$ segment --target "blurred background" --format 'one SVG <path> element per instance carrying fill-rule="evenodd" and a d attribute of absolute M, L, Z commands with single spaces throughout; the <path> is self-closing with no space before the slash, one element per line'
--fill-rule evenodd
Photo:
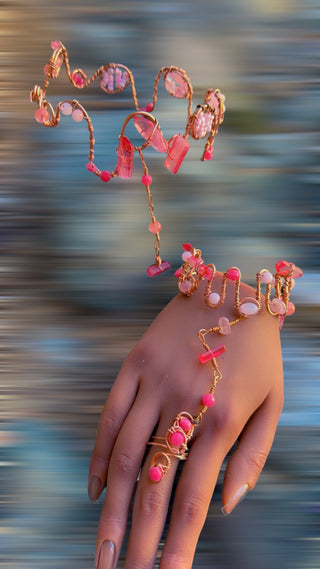
<path fill-rule="evenodd" d="M 87 471 L 98 419 L 109 389 L 124 358 L 158 312 L 177 291 L 172 271 L 150 280 L 144 271 L 152 261 L 152 236 L 148 231 L 149 215 L 138 158 L 131 181 L 116 179 L 105 185 L 86 170 L 88 139 L 86 125 L 64 117 L 57 129 L 46 129 L 34 120 L 36 105 L 28 100 L 33 85 L 44 83 L 43 67 L 51 56 L 50 40 L 61 40 L 68 50 L 72 69 L 80 67 L 89 75 L 110 61 L 124 64 L 134 72 L 139 102 L 144 107 L 152 98 L 154 78 L 161 66 L 175 65 L 186 69 L 194 88 L 194 106 L 202 101 L 207 87 L 220 88 L 227 98 L 225 121 L 216 140 L 213 161 L 202 163 L 203 141 L 191 141 L 191 150 L 175 178 L 163 166 L 163 156 L 149 149 L 144 153 L 152 176 L 156 214 L 163 226 L 161 256 L 178 268 L 182 242 L 189 241 L 202 249 L 205 258 L 214 262 L 221 271 L 238 264 L 246 281 L 252 282 L 258 269 L 271 268 L 281 258 L 292 260 L 305 271 L 291 295 L 298 309 L 286 322 L 282 334 L 286 400 L 273 449 L 258 485 L 229 519 L 221 516 L 221 480 L 214 496 L 196 554 L 193 568 L 242 569 L 320 569 L 319 423 L 320 419 L 319 355 L 319 80 L 320 6 L 318 0 L 171 0 L 151 1 L 13 0 L 1 6 L 1 163 L 2 335 L 1 426 L 0 436 L 1 470 L 0 566 L 4 569 L 86 569 L 93 566 L 96 531 L 102 504 L 90 504 L 87 495 Z M 48 98 L 55 104 L 66 98 L 78 97 L 91 116 L 95 129 L 97 166 L 111 171 L 115 165 L 117 140 L 123 120 L 133 109 L 129 88 L 113 97 L 101 91 L 97 82 L 83 92 L 75 92 L 62 70 L 59 79 L 49 86 Z M 186 104 L 169 96 L 161 85 L 155 112 L 166 138 L 185 129 Z"/>

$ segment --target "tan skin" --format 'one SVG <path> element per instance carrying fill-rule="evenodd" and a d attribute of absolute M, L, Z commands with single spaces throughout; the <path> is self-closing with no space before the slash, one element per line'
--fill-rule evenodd
<path fill-rule="evenodd" d="M 197 292 L 190 298 L 178 294 L 160 313 L 126 359 L 116 379 L 102 412 L 89 471 L 89 484 L 93 474 L 103 482 L 91 492 L 91 498 L 97 499 L 103 488 L 107 486 L 97 537 L 96 564 L 99 569 L 115 569 L 126 527 L 129 505 L 148 442 L 155 427 L 157 436 L 164 436 L 177 414 L 182 411 L 193 413 L 198 409 L 202 394 L 209 390 L 211 366 L 199 364 L 198 355 L 204 351 L 198 339 L 198 330 L 216 325 L 220 316 L 232 318 L 234 299 L 232 285 L 228 285 L 226 301 L 222 307 L 211 309 L 206 306 L 203 295 L 205 284 L 201 283 Z M 232 498 L 245 483 L 252 489 L 256 483 L 270 450 L 283 403 L 283 377 L 278 318 L 270 316 L 264 307 L 258 316 L 243 320 L 232 328 L 231 335 L 225 336 L 215 333 L 208 336 L 208 343 L 211 347 L 224 343 L 228 351 L 217 360 L 223 376 L 216 389 L 214 407 L 207 411 L 200 426 L 195 429 L 188 458 L 184 464 L 175 494 L 169 529 L 160 564 L 160 569 L 191 569 L 198 538 L 204 523 L 222 463 L 227 453 L 238 439 L 238 444 L 227 465 L 224 481 L 222 499 L 228 513 L 234 505 Z M 150 451 L 143 466 L 134 501 L 132 525 L 125 563 L 125 569 L 152 569 L 166 517 L 178 460 L 174 457 L 167 475 L 157 484 L 150 482 L 148 475 L 152 455 L 160 449 L 150 446 Z M 242 283 L 241 297 L 254 296 L 254 290 Z M 219 273 L 215 280 L 222 279 Z"/>

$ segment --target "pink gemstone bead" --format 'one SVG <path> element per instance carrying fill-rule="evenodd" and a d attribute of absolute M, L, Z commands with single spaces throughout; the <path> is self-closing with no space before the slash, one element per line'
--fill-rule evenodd
<path fill-rule="evenodd" d="M 151 102 L 147 104 L 146 107 L 146 111 L 148 112 L 152 112 L 153 108 L 153 103 Z"/>
<path fill-rule="evenodd" d="M 133 170 L 134 154 L 134 148 L 132 144 L 128 138 L 123 135 L 120 139 L 118 148 L 117 149 L 118 160 L 117 163 L 117 173 L 119 177 L 126 179 L 131 178 Z"/>
<path fill-rule="evenodd" d="M 170 263 L 167 261 L 162 261 L 162 262 L 160 265 L 154 264 L 148 267 L 146 273 L 147 271 L 148 276 L 151 277 L 155 276 L 169 269 L 170 267 Z"/>
<path fill-rule="evenodd" d="M 182 432 L 178 431 L 174 431 L 176 432 L 171 433 L 170 438 L 170 443 L 174 446 L 179 448 L 184 442 L 185 444 L 185 436 Z"/>
<path fill-rule="evenodd" d="M 267 284 L 271 284 L 273 281 L 273 276 L 269 271 L 265 270 L 264 270 L 260 272 L 260 279 L 262 283 Z"/>
<path fill-rule="evenodd" d="M 62 114 L 67 116 L 72 114 L 73 110 L 73 108 L 71 104 L 67 102 L 65 102 L 60 104 L 60 109 Z"/>
<path fill-rule="evenodd" d="M 163 475 L 163 472 L 160 466 L 154 466 L 150 468 L 149 473 L 149 479 L 153 482 L 158 482 L 162 479 Z"/>
<path fill-rule="evenodd" d="M 176 270 L 174 274 L 175 277 L 180 278 L 180 277 L 182 274 L 182 269 L 180 268 Z"/>
<path fill-rule="evenodd" d="M 143 185 L 147 186 L 151 185 L 152 181 L 152 177 L 150 175 L 144 174 L 146 175 L 143 175 L 141 180 L 142 184 L 145 184 Z"/>
<path fill-rule="evenodd" d="M 179 419 L 179 425 L 185 433 L 187 433 L 191 430 L 192 426 L 192 422 L 186 417 L 183 417 Z"/>
<path fill-rule="evenodd" d="M 214 306 L 218 305 L 220 302 L 220 295 L 218 293 L 212 292 L 211 294 L 210 292 L 208 299 L 210 304 Z"/>
<path fill-rule="evenodd" d="M 162 227 L 161 223 L 157 221 L 153 222 L 152 221 L 149 225 L 149 231 L 154 234 L 156 234 L 160 232 Z"/>
<path fill-rule="evenodd" d="M 233 281 L 237 281 L 241 278 L 241 274 L 239 269 L 237 267 L 233 267 L 229 269 L 228 270 L 226 274 L 228 279 L 232 280 Z"/>
<path fill-rule="evenodd" d="M 72 117 L 76 122 L 80 122 L 82 121 L 84 117 L 83 113 L 81 109 L 75 109 L 72 113 Z"/>
<path fill-rule="evenodd" d="M 176 134 L 170 139 L 169 144 L 168 155 L 165 161 L 164 166 L 168 169 L 174 174 L 177 173 L 189 149 L 190 145 L 188 141 L 180 134 Z"/>
<path fill-rule="evenodd" d="M 204 161 L 208 161 L 212 159 L 214 150 L 212 146 L 211 147 L 207 149 L 204 153 L 203 159 Z"/>
<path fill-rule="evenodd" d="M 254 316 L 254 315 L 258 313 L 259 309 L 259 305 L 255 298 L 248 297 L 242 300 L 239 308 L 240 314 L 246 317 Z"/>
<path fill-rule="evenodd" d="M 224 353 L 226 351 L 226 347 L 224 345 L 220 345 L 215 348 L 212 350 L 204 352 L 206 353 L 201 354 L 198 356 L 201 363 L 204 364 Z"/>
<path fill-rule="evenodd" d="M 88 162 L 86 166 L 87 170 L 91 172 L 96 172 L 97 168 L 92 162 Z"/>
<path fill-rule="evenodd" d="M 287 315 L 288 316 L 292 315 L 293 313 L 294 315 L 295 310 L 295 306 L 292 302 L 288 302 Z"/>
<path fill-rule="evenodd" d="M 212 394 L 208 393 L 207 393 L 202 396 L 202 400 L 201 400 L 203 405 L 207 407 L 211 407 L 214 405 L 215 401 L 215 399 Z"/>
<path fill-rule="evenodd" d="M 204 274 L 203 275 L 208 281 L 212 278 L 213 274 L 212 268 L 211 270 L 209 267 L 205 266 Z"/>
<path fill-rule="evenodd" d="M 175 71 L 169 71 L 165 77 L 164 82 L 166 88 L 169 93 L 174 96 L 178 98 L 183 98 L 187 97 L 189 91 L 188 89 L 188 85 L 186 81 L 179 72 Z"/>
<path fill-rule="evenodd" d="M 101 180 L 105 182 L 108 182 L 111 178 L 112 177 L 110 172 L 105 170 L 103 170 L 100 175 Z"/>
<path fill-rule="evenodd" d="M 219 331 L 222 335 L 230 335 L 231 333 L 231 328 L 230 324 L 229 319 L 225 317 L 221 317 L 218 322 L 219 328 L 220 328 Z"/>
<path fill-rule="evenodd" d="M 184 243 L 182 246 L 185 252 L 186 251 L 191 251 L 189 252 L 193 251 L 193 248 L 191 244 L 189 243 Z"/>
<path fill-rule="evenodd" d="M 185 262 L 189 262 L 190 258 L 192 257 L 192 253 L 189 251 L 184 251 L 184 253 L 182 255 L 182 260 Z"/>
<path fill-rule="evenodd" d="M 303 271 L 292 263 L 287 262 L 282 260 L 277 263 L 275 267 L 277 273 L 284 277 L 299 278 L 303 275 Z"/>
<path fill-rule="evenodd" d="M 55 40 L 51 42 L 51 48 L 54 50 L 61 48 L 62 46 L 61 42 L 57 40 Z"/>
<path fill-rule="evenodd" d="M 148 140 L 153 148 L 155 148 L 158 152 L 162 153 L 166 153 L 168 150 L 168 144 L 158 126 L 155 128 L 154 122 L 150 119 L 144 116 L 138 115 L 134 117 L 134 124 L 137 130 L 145 140 Z"/>
<path fill-rule="evenodd" d="M 80 73 L 76 72 L 75 71 L 72 75 L 72 80 L 76 86 L 81 87 L 83 87 L 85 83 L 85 79 L 84 78 Z"/>
<path fill-rule="evenodd" d="M 188 294 L 192 286 L 192 281 L 187 279 L 188 280 L 185 280 L 180 283 L 179 284 L 179 288 L 180 292 L 184 294 Z"/>
<path fill-rule="evenodd" d="M 285 303 L 281 300 L 277 298 L 275 298 L 271 301 L 270 306 L 271 310 L 275 313 L 280 315 L 284 315 L 286 312 L 286 307 Z"/>
<path fill-rule="evenodd" d="M 49 113 L 46 109 L 42 108 L 38 108 L 36 112 L 35 113 L 35 119 L 40 123 L 44 123 L 50 120 L 50 116 Z"/>

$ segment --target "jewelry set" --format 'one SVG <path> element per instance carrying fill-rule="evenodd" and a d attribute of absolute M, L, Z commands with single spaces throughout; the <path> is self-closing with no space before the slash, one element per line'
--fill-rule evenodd
<path fill-rule="evenodd" d="M 155 237 L 154 246 L 155 258 L 153 264 L 147 268 L 147 274 L 152 277 L 170 268 L 170 263 L 160 258 L 160 239 L 161 223 L 155 218 L 153 200 L 150 188 L 152 181 L 143 153 L 150 146 L 158 152 L 165 154 L 164 166 L 173 174 L 177 173 L 190 147 L 189 135 L 196 140 L 207 138 L 201 160 L 206 161 L 212 159 L 214 138 L 224 118 L 224 96 L 219 89 L 208 89 L 201 104 L 192 112 L 193 90 L 189 78 L 184 70 L 173 66 L 161 68 L 154 81 L 152 101 L 143 108 L 139 107 L 133 74 L 128 68 L 120 64 L 112 63 L 102 66 L 88 79 L 81 68 L 71 71 L 67 50 L 60 41 L 52 41 L 53 54 L 44 69 L 45 79 L 43 87 L 35 86 L 30 94 L 30 100 L 37 104 L 35 119 L 47 127 L 58 127 L 61 115 L 70 116 L 77 122 L 86 121 L 89 134 L 89 149 L 87 169 L 106 183 L 117 176 L 126 180 L 132 178 L 135 152 L 139 155 L 143 170 L 141 181 L 146 190 L 151 218 L 149 230 Z M 254 297 L 240 298 L 241 274 L 237 267 L 231 267 L 223 275 L 220 290 L 215 290 L 216 267 L 212 264 L 205 264 L 200 250 L 186 242 L 182 256 L 183 264 L 176 272 L 179 292 L 190 297 L 197 289 L 202 280 L 206 281 L 205 301 L 210 310 L 224 305 L 227 287 L 234 286 L 234 318 L 220 317 L 216 325 L 208 329 L 199 330 L 198 336 L 204 350 L 199 356 L 199 365 L 207 364 L 211 366 L 212 379 L 208 390 L 199 401 L 199 408 L 194 412 L 182 411 L 177 414 L 164 437 L 153 437 L 148 444 L 157 446 L 160 450 L 153 456 L 149 470 L 149 480 L 157 484 L 169 469 L 173 458 L 184 460 L 188 457 L 188 444 L 206 412 L 215 402 L 214 394 L 218 383 L 223 377 L 217 361 L 227 349 L 222 342 L 211 349 L 207 342 L 207 335 L 216 334 L 222 337 L 230 334 L 233 327 L 242 320 L 258 315 L 263 305 L 271 316 L 278 317 L 280 328 L 285 317 L 294 313 L 295 308 L 289 297 L 296 279 L 302 276 L 302 271 L 292 263 L 280 260 L 276 265 L 274 275 L 264 268 L 256 274 L 256 288 Z M 102 90 L 108 94 L 116 94 L 130 86 L 135 111 L 129 114 L 123 122 L 119 137 L 116 166 L 111 170 L 101 170 L 94 164 L 94 127 L 86 110 L 77 99 L 67 99 L 58 103 L 55 109 L 45 96 L 51 79 L 57 79 L 63 64 L 69 80 L 76 89 L 83 89 L 98 79 Z M 159 81 L 162 76 L 167 93 L 174 97 L 188 100 L 186 125 L 183 134 L 176 133 L 168 141 L 163 134 L 158 121 L 153 113 L 157 100 Z M 131 120 L 144 142 L 139 146 L 134 145 L 125 134 L 125 129 Z M 260 291 L 265 286 L 265 295 Z"/>

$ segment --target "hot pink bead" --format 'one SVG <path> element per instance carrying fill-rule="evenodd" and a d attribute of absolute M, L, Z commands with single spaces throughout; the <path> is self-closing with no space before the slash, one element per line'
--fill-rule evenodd
<path fill-rule="evenodd" d="M 191 251 L 189 252 L 193 251 L 193 248 L 191 244 L 189 243 L 184 243 L 182 246 L 185 252 L 186 251 Z"/>
<path fill-rule="evenodd" d="M 146 175 L 143 175 L 141 180 L 142 184 L 144 184 L 146 186 L 151 185 L 152 181 L 152 177 L 150 175 L 144 174 Z"/>
<path fill-rule="evenodd" d="M 50 120 L 50 116 L 49 113 L 46 109 L 42 108 L 38 108 L 36 112 L 35 113 L 35 119 L 40 123 L 44 123 Z"/>
<path fill-rule="evenodd" d="M 201 354 L 198 356 L 201 363 L 204 364 L 224 353 L 226 351 L 226 347 L 224 345 L 220 345 L 218 346 L 212 350 L 206 351 L 205 353 Z"/>
<path fill-rule="evenodd" d="M 179 278 L 182 274 L 182 269 L 180 268 L 176 270 L 174 274 L 175 277 Z"/>
<path fill-rule="evenodd" d="M 81 87 L 83 87 L 85 83 L 85 79 L 84 78 L 80 73 L 76 72 L 75 71 L 72 75 L 72 80 L 76 86 Z"/>
<path fill-rule="evenodd" d="M 157 275 L 169 269 L 170 267 L 170 263 L 167 261 L 162 261 L 162 263 L 160 265 L 154 264 L 148 267 L 146 271 L 149 277 L 152 277 Z"/>
<path fill-rule="evenodd" d="M 153 103 L 151 102 L 147 104 L 146 107 L 146 111 L 148 112 L 152 112 L 153 108 Z"/>
<path fill-rule="evenodd" d="M 160 466 L 154 466 L 150 468 L 149 473 L 149 479 L 153 482 L 158 482 L 162 479 L 163 475 L 163 472 Z"/>
<path fill-rule="evenodd" d="M 204 161 L 208 161 L 212 159 L 214 150 L 212 146 L 211 146 L 204 152 L 203 159 Z"/>
<path fill-rule="evenodd" d="M 177 173 L 190 147 L 189 143 L 181 134 L 176 134 L 170 139 L 169 144 L 168 155 L 165 161 L 164 166 L 170 170 L 173 174 Z"/>
<path fill-rule="evenodd" d="M 151 222 L 149 225 L 149 231 L 154 234 L 156 234 L 160 232 L 162 227 L 161 223 L 158 221 L 154 221 L 156 222 Z"/>
<path fill-rule="evenodd" d="M 187 433 L 191 430 L 192 426 L 192 422 L 186 417 L 181 417 L 179 420 L 179 425 L 185 433 Z"/>
<path fill-rule="evenodd" d="M 92 162 L 88 162 L 86 166 L 87 170 L 91 172 L 96 172 L 97 168 Z"/>
<path fill-rule="evenodd" d="M 211 407 L 214 405 L 215 401 L 215 400 L 212 394 L 208 393 L 207 393 L 203 395 L 201 400 L 203 405 L 207 407 Z"/>
<path fill-rule="evenodd" d="M 112 177 L 110 172 L 105 170 L 103 170 L 100 175 L 101 180 L 105 182 L 108 182 L 111 178 Z"/>
<path fill-rule="evenodd" d="M 241 278 L 241 274 L 239 269 L 237 267 L 233 267 L 229 269 L 228 270 L 226 274 L 228 279 L 235 281 L 239 280 Z"/>
<path fill-rule="evenodd" d="M 179 448 L 184 442 L 185 444 L 185 436 L 182 432 L 178 431 L 176 431 L 170 434 L 170 443 L 174 446 Z"/>
<path fill-rule="evenodd" d="M 298 267 L 293 264 L 283 260 L 282 260 L 277 263 L 275 267 L 278 274 L 284 277 L 299 278 L 303 275 L 303 271 Z"/>

